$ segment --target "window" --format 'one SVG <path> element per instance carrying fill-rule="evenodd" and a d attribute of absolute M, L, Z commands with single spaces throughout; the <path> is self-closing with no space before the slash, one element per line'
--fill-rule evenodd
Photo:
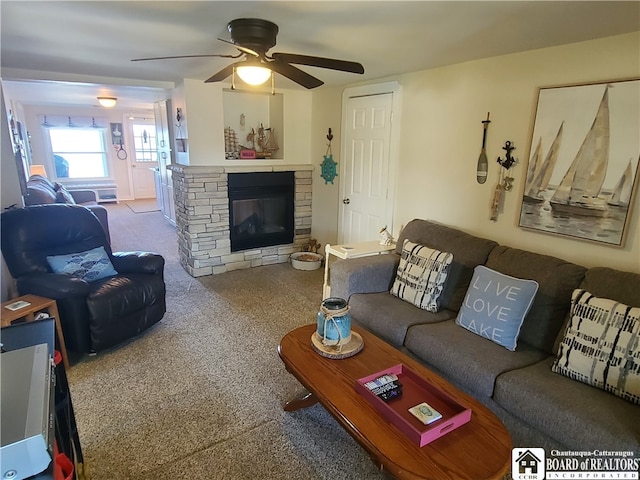
<path fill-rule="evenodd" d="M 134 139 L 135 159 L 136 162 L 157 162 L 157 154 L 156 133 L 155 126 L 150 124 L 142 124 L 136 123 L 132 125 Z"/>
<path fill-rule="evenodd" d="M 111 177 L 107 138 L 107 124 L 104 118 L 93 117 L 58 115 L 40 115 L 45 147 L 48 159 L 44 162 L 50 175 L 56 180 L 99 180 Z"/>
<path fill-rule="evenodd" d="M 53 157 L 55 174 L 56 178 L 61 179 L 105 178 L 109 177 L 109 173 L 105 143 L 105 128 L 100 128 L 71 127 L 49 127 L 47 131 Z"/>

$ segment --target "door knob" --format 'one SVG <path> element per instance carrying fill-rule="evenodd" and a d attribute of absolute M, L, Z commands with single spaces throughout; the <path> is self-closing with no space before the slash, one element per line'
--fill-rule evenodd
<path fill-rule="evenodd" d="M 343 204 L 347 205 L 350 204 L 350 199 L 348 198 L 346 198 L 342 200 Z"/>

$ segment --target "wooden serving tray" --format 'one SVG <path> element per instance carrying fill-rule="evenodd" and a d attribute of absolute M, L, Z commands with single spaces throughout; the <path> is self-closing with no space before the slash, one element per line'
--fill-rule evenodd
<path fill-rule="evenodd" d="M 356 389 L 371 405 L 421 447 L 430 443 L 470 421 L 472 413 L 470 409 L 464 407 L 450 396 L 425 380 L 403 364 L 400 364 L 357 380 Z M 364 384 L 386 374 L 395 374 L 403 387 L 403 392 L 402 396 L 387 403 L 371 392 Z M 442 414 L 442 418 L 428 425 L 422 423 L 409 412 L 410 408 L 423 402 L 426 402 Z"/>

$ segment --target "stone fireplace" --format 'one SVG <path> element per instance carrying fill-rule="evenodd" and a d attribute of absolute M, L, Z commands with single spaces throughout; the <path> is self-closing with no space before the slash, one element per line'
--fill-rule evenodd
<path fill-rule="evenodd" d="M 233 270 L 271 264 L 288 262 L 290 254 L 301 250 L 311 237 L 312 165 L 255 166 L 251 167 L 195 166 L 171 165 L 176 207 L 176 223 L 180 263 L 192 277 L 222 273 Z M 290 193 L 283 193 L 282 181 L 289 178 L 292 183 Z M 256 233 L 267 234 L 266 244 L 263 237 L 254 243 Z M 231 209 L 237 222 L 232 231 Z M 287 208 L 291 209 L 292 219 L 287 220 Z M 233 202 L 233 197 L 238 189 L 240 196 Z M 250 185 L 256 178 L 259 185 Z M 292 227 L 292 231 L 286 232 L 287 227 Z"/>

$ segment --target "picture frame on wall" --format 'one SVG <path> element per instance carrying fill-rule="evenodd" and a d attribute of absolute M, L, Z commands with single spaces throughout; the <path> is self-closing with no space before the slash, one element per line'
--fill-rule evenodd
<path fill-rule="evenodd" d="M 631 210 L 639 183 L 640 141 L 640 78 L 577 85 L 545 87 L 539 89 L 530 143 L 527 170 L 519 220 L 521 228 L 619 247 L 624 246 Z"/>

